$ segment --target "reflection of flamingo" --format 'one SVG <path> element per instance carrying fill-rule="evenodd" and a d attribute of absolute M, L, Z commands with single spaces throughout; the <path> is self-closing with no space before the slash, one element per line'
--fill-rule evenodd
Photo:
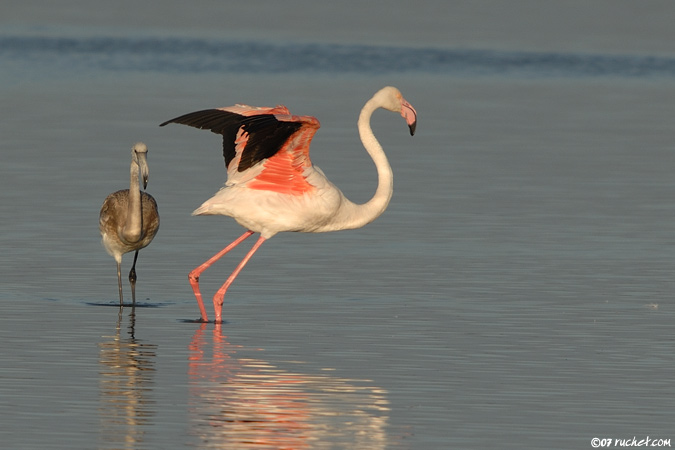
<path fill-rule="evenodd" d="M 393 174 L 387 159 L 370 126 L 370 118 L 376 109 L 381 108 L 400 113 L 406 120 L 413 135 L 416 127 L 416 112 L 395 87 L 385 87 L 376 93 L 362 108 L 358 122 L 358 128 L 363 145 L 375 163 L 378 175 L 378 185 L 374 197 L 363 205 L 353 204 L 327 179 L 319 168 L 312 165 L 309 156 L 310 142 L 320 123 L 313 116 L 292 116 L 286 107 L 254 107 L 243 105 L 193 112 L 160 124 L 178 123 L 209 130 L 223 136 L 223 149 L 228 176 L 226 186 L 194 211 L 193 215 L 228 215 L 248 229 L 244 234 L 190 273 L 189 279 L 200 308 L 202 322 L 208 321 L 198 284 L 200 274 L 233 248 L 255 232 L 259 232 L 261 236 L 213 298 L 216 323 L 220 323 L 222 306 L 226 291 L 247 262 L 264 241 L 281 231 L 322 232 L 359 228 L 373 221 L 383 213 L 391 198 L 393 190 Z"/>
<path fill-rule="evenodd" d="M 129 316 L 128 336 L 123 336 L 122 329 L 123 309 L 120 306 L 115 334 L 111 336 L 104 336 L 105 340 L 99 343 L 99 356 L 100 368 L 99 373 L 100 403 L 99 414 L 101 421 L 101 440 L 106 443 L 105 448 L 144 448 L 145 435 L 155 422 L 154 418 L 156 407 L 153 397 L 156 353 L 157 348 L 155 344 L 146 343 L 134 337 L 135 317 L 134 308 Z"/>
<path fill-rule="evenodd" d="M 129 274 L 133 302 L 135 305 L 135 292 L 136 274 L 135 267 L 139 250 L 150 244 L 158 230 L 159 224 L 159 217 L 156 201 L 151 195 L 140 191 L 139 182 L 139 170 L 143 180 L 143 189 L 147 186 L 149 172 L 146 159 L 147 149 L 145 143 L 139 142 L 132 147 L 132 160 L 130 168 L 130 189 L 113 192 L 106 198 L 101 208 L 99 220 L 99 227 L 103 244 L 108 253 L 116 259 L 120 305 L 123 305 L 123 298 L 121 276 L 121 267 L 122 255 L 135 250 L 133 264 Z"/>
<path fill-rule="evenodd" d="M 218 324 L 208 334 L 203 323 L 195 333 L 189 347 L 188 379 L 189 391 L 190 434 L 199 440 L 193 445 L 200 448 L 283 449 L 330 448 L 381 449 L 387 448 L 388 404 L 385 391 L 359 380 L 345 379 L 326 374 L 310 374 L 282 369 L 260 359 L 247 357 L 251 350 L 230 343 L 222 333 L 222 326 Z"/>

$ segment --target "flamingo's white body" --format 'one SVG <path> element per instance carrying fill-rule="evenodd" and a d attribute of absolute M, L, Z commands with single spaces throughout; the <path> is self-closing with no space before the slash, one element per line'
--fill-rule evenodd
<path fill-rule="evenodd" d="M 135 267 L 139 250 L 149 245 L 157 233 L 159 226 L 159 216 L 156 201 L 151 195 L 140 191 L 139 174 L 143 180 L 143 188 L 146 188 L 149 175 L 149 170 L 147 164 L 147 146 L 140 141 L 132 147 L 132 159 L 130 169 L 130 189 L 117 191 L 107 196 L 101 208 L 99 218 L 99 228 L 102 238 L 102 243 L 106 250 L 116 260 L 120 306 L 124 305 L 121 278 L 121 267 L 122 255 L 129 252 L 135 251 L 132 267 L 129 274 L 133 302 L 135 305 L 135 286 L 137 277 Z"/>
<path fill-rule="evenodd" d="M 358 128 L 362 143 L 376 165 L 378 176 L 378 186 L 372 199 L 361 205 L 352 202 L 311 163 L 309 156 L 310 141 L 320 125 L 315 117 L 291 115 L 285 106 L 269 107 L 255 107 L 243 105 L 193 112 L 165 122 L 161 126 L 171 123 L 178 123 L 209 130 L 223 136 L 223 150 L 228 176 L 225 186 L 193 212 L 194 215 L 223 215 L 230 216 L 249 231 L 190 273 L 189 279 L 200 308 L 201 321 L 208 321 L 198 283 L 199 275 L 214 262 L 256 231 L 261 237 L 214 296 L 215 321 L 220 324 L 223 300 L 226 290 L 253 254 L 265 240 L 282 231 L 311 232 L 322 232 L 358 228 L 370 223 L 384 212 L 393 194 L 393 174 L 385 154 L 370 128 L 370 119 L 375 109 L 382 108 L 402 114 L 413 135 L 416 124 L 416 112 L 395 87 L 385 87 L 376 93 L 363 107 L 358 122 Z"/>

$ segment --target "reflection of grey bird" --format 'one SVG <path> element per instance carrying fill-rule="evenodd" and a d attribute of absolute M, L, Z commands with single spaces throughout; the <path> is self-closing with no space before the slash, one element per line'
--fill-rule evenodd
<path fill-rule="evenodd" d="M 116 260 L 120 305 L 123 305 L 123 298 L 121 276 L 121 267 L 122 255 L 135 250 L 133 264 L 129 274 L 133 301 L 135 305 L 135 292 L 136 274 L 135 267 L 139 250 L 149 245 L 156 234 L 159 227 L 159 216 L 156 201 L 151 195 L 140 191 L 139 182 L 139 170 L 143 180 L 143 188 L 146 189 L 149 173 L 147 163 L 147 146 L 140 141 L 132 147 L 132 158 L 130 170 L 130 188 L 112 193 L 105 200 L 101 208 L 99 219 L 99 227 L 102 238 L 102 244 L 110 255 Z"/>
<path fill-rule="evenodd" d="M 393 177 L 391 168 L 382 148 L 372 132 L 370 120 L 374 111 L 381 108 L 401 114 L 413 135 L 416 125 L 416 112 L 395 87 L 385 87 L 376 93 L 362 108 L 358 122 L 358 128 L 363 145 L 375 163 L 378 175 L 377 189 L 372 199 L 361 205 L 354 204 L 311 163 L 309 155 L 310 142 L 320 123 L 315 117 L 291 115 L 287 108 L 280 105 L 274 108 L 242 105 L 192 112 L 160 124 L 178 123 L 209 130 L 223 136 L 223 148 L 228 176 L 226 186 L 194 211 L 195 215 L 224 215 L 232 217 L 248 230 L 239 238 L 190 273 L 189 279 L 199 305 L 202 322 L 208 321 L 198 282 L 201 273 L 234 247 L 257 231 L 261 234 L 257 242 L 214 296 L 215 322 L 222 323 L 221 312 L 225 293 L 240 271 L 263 242 L 281 231 L 310 232 L 323 232 L 359 228 L 373 221 L 383 213 L 389 203 L 393 190 Z"/>

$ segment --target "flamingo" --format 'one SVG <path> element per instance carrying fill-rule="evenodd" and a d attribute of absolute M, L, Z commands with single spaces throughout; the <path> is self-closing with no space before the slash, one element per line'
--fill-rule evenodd
<path fill-rule="evenodd" d="M 116 260 L 120 306 L 123 306 L 123 295 L 121 277 L 121 263 L 123 254 L 135 251 L 133 263 L 129 275 L 133 302 L 135 306 L 135 286 L 137 278 L 135 267 L 137 261 L 139 250 L 149 245 L 157 233 L 159 226 L 159 215 L 156 201 L 150 194 L 140 191 L 139 182 L 139 171 L 143 181 L 143 190 L 147 187 L 149 172 L 147 162 L 147 146 L 141 142 L 137 142 L 132 148 L 132 156 L 130 170 L 130 189 L 116 191 L 107 196 L 101 208 L 99 218 L 99 228 L 102 238 L 102 243 L 105 249 Z"/>
<path fill-rule="evenodd" d="M 242 235 L 195 269 L 191 271 L 188 278 L 199 306 L 201 318 L 197 322 L 209 322 L 199 287 L 199 276 L 215 262 L 256 232 L 260 234 L 257 241 L 213 297 L 215 323 L 222 323 L 222 307 L 226 291 L 253 255 L 267 239 L 282 231 L 309 232 L 324 232 L 360 228 L 378 218 L 387 208 L 393 192 L 393 174 L 384 151 L 372 131 L 370 121 L 373 112 L 379 108 L 398 113 L 407 121 L 411 135 L 415 133 L 417 113 L 396 88 L 389 86 L 378 91 L 362 108 L 358 121 L 358 129 L 362 143 L 374 162 L 377 170 L 378 184 L 374 196 L 364 204 L 353 204 L 310 160 L 309 153 L 310 141 L 321 125 L 315 117 L 291 115 L 286 106 L 258 107 L 239 104 L 233 106 L 192 112 L 164 122 L 160 126 L 176 123 L 209 130 L 223 136 L 223 151 L 227 173 L 227 181 L 223 188 L 194 211 L 192 215 L 223 215 L 231 217 L 248 230 Z"/>

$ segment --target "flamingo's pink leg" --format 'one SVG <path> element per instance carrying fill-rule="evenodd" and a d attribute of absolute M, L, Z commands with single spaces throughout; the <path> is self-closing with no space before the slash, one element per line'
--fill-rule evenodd
<path fill-rule="evenodd" d="M 245 256 L 226 281 L 216 293 L 213 299 L 215 314 L 215 323 L 222 323 L 221 313 L 226 291 L 253 255 L 263 243 L 266 239 L 262 236 L 261 236 L 249 252 Z"/>
<path fill-rule="evenodd" d="M 188 278 L 199 306 L 202 322 L 208 322 L 206 311 L 203 302 L 201 293 L 199 289 L 199 278 L 202 272 L 211 266 L 215 262 L 255 232 L 248 230 L 242 235 L 208 260 L 190 272 Z"/>

